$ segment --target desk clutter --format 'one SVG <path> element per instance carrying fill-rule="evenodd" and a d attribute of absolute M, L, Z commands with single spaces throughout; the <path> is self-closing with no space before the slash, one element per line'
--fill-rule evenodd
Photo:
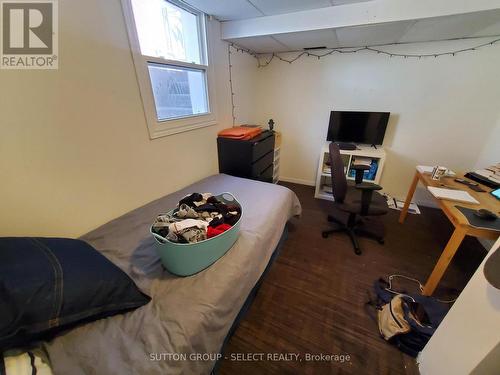
<path fill-rule="evenodd" d="M 457 205 L 456 208 L 466 217 L 469 224 L 474 227 L 479 228 L 495 230 L 500 230 L 500 221 L 495 213 L 487 209 L 483 208 L 475 209 L 463 207 Z M 460 189 L 457 184 L 450 185 L 450 182 L 444 183 L 441 182 L 440 187 L 434 186 L 427 186 L 428 191 L 437 199 L 441 199 L 476 205 L 482 204 L 466 190 Z M 430 174 L 432 180 L 439 181 L 444 177 L 455 177 L 456 175 L 453 171 L 441 166 L 417 166 L 417 171 L 424 174 Z M 500 163 L 482 170 L 465 174 L 465 178 L 472 173 L 479 175 L 475 172 L 480 172 L 483 179 L 489 178 L 489 185 L 493 187 L 496 177 L 500 182 Z M 477 193 L 485 193 L 488 191 L 479 185 L 485 182 L 479 179 L 480 183 L 457 177 L 452 180 L 468 188 Z"/>
<path fill-rule="evenodd" d="M 461 184 L 459 185 L 442 182 L 442 178 L 451 177 L 455 177 L 456 173 L 443 166 L 426 166 L 420 165 L 416 167 L 417 171 L 422 174 L 430 175 L 431 179 L 434 181 L 440 182 L 439 186 L 427 186 L 428 191 L 436 198 L 478 205 L 481 203 L 466 190 L 461 189 L 461 185 L 470 189 L 475 192 L 482 193 L 488 192 L 489 188 L 498 190 L 500 186 L 500 163 L 484 169 L 466 173 L 463 178 L 459 177 L 454 178 L 453 181 Z M 490 193 L 497 197 L 496 190 Z M 466 179 L 469 178 L 474 181 Z"/>
<path fill-rule="evenodd" d="M 441 183 L 441 187 L 431 186 L 426 187 L 428 190 L 435 198 L 456 201 L 464 203 L 479 204 L 479 202 L 465 190 L 461 190 L 456 187 Z M 443 166 L 426 166 L 420 165 L 416 167 L 417 171 L 423 174 L 430 174 L 433 181 L 440 181 L 444 177 L 452 177 L 456 176 L 456 173 Z M 454 181 L 461 182 L 456 180 L 467 181 L 463 179 L 457 179 Z"/>
<path fill-rule="evenodd" d="M 499 220 L 497 216 L 500 212 L 500 201 L 496 191 L 484 184 L 470 181 L 462 174 L 456 174 L 444 167 L 418 166 L 413 180 L 409 188 L 405 203 L 399 218 L 400 223 L 404 222 L 408 212 L 412 198 L 419 182 L 425 187 L 437 201 L 439 207 L 454 226 L 454 231 L 426 283 L 421 294 L 431 295 L 439 283 L 455 253 L 466 236 L 496 240 L 499 235 Z M 455 202 L 463 203 L 457 206 Z M 436 173 L 439 168 L 440 172 Z"/>
<path fill-rule="evenodd" d="M 495 164 L 486 168 L 473 171 L 466 174 L 465 173 L 465 177 L 469 178 L 490 188 L 495 189 L 500 188 L 500 163 Z"/>
<path fill-rule="evenodd" d="M 442 177 L 451 177 L 456 175 L 457 174 L 453 171 L 445 167 L 439 166 L 432 166 L 418 165 L 416 168 L 418 172 L 422 173 L 423 174 L 429 174 L 431 175 L 433 179 L 438 180 Z M 438 176 L 438 178 L 434 177 Z M 438 173 L 439 170 L 439 175 Z"/>

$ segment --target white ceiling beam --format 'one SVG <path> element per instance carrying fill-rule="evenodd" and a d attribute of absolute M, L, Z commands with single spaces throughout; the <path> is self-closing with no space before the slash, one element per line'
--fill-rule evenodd
<path fill-rule="evenodd" d="M 335 6 L 277 15 L 260 17 L 241 20 L 222 22 L 221 35 L 224 40 L 268 35 L 355 26 L 359 26 L 390 22 L 414 20 L 500 9 L 500 0 L 374 0 L 372 1 Z"/>

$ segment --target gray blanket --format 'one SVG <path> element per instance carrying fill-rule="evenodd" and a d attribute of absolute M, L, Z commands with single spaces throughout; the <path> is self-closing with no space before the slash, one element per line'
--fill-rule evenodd
<path fill-rule="evenodd" d="M 220 351 L 224 339 L 247 296 L 263 272 L 279 240 L 285 225 L 291 216 L 300 214 L 300 204 L 294 193 L 285 187 L 238 178 L 221 174 L 209 177 L 186 188 L 152 202 L 106 224 L 82 237 L 128 274 L 144 292 L 152 297 L 151 302 L 135 311 L 92 322 L 71 330 L 45 344 L 55 374 L 209 374 L 214 365 L 216 357 L 199 360 L 193 357 L 193 353 L 209 353 L 214 355 Z M 243 211 L 240 236 L 231 250 L 209 268 L 193 276 L 183 278 L 172 275 L 163 268 L 154 248 L 154 242 L 149 232 L 149 228 L 156 215 L 173 208 L 182 197 L 192 192 L 233 193 L 241 204 Z M 93 280 L 82 280 L 83 284 Z M 184 360 L 183 353 L 188 354 Z"/>

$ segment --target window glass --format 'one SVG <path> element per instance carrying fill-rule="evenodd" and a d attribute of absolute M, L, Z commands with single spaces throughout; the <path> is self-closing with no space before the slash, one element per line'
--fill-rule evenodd
<path fill-rule="evenodd" d="M 201 70 L 153 63 L 149 63 L 148 66 L 156 109 L 157 117 L 159 121 L 182 117 L 208 113 L 208 106 L 205 71 Z"/>
<path fill-rule="evenodd" d="M 131 0 L 141 52 L 143 55 L 181 61 L 191 63 L 202 64 L 200 50 L 200 45 L 198 16 L 190 12 L 164 0 Z"/>

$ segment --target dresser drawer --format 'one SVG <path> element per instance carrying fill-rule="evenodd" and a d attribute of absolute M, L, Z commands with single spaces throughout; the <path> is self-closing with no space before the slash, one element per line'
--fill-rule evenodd
<path fill-rule="evenodd" d="M 273 178 L 273 165 L 271 165 L 266 169 L 258 176 L 254 179 L 261 181 L 266 182 L 272 182 Z"/>
<path fill-rule="evenodd" d="M 240 140 L 218 137 L 217 141 L 219 168 L 219 172 L 239 177 L 264 180 L 269 180 L 268 175 L 270 170 L 272 176 L 274 157 L 274 153 L 275 133 L 268 131 L 263 131 L 260 135 L 250 140 Z"/>
<path fill-rule="evenodd" d="M 258 160 L 256 162 L 252 163 L 252 177 L 256 177 L 258 176 L 269 167 L 273 165 L 274 155 L 273 150 Z"/>
<path fill-rule="evenodd" d="M 256 161 L 261 158 L 268 153 L 274 150 L 274 143 L 275 139 L 274 134 L 270 134 L 265 138 L 254 141 L 252 147 L 252 159 L 251 161 L 252 163 Z"/>

